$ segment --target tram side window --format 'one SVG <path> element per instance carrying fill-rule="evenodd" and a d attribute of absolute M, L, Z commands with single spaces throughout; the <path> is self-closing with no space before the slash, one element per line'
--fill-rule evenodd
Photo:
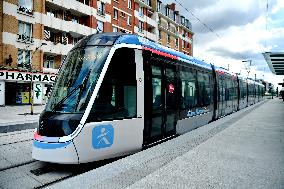
<path fill-rule="evenodd" d="M 241 99 L 244 99 L 245 98 L 247 94 L 246 93 L 246 87 L 245 83 L 241 80 L 239 81 L 240 83 L 240 95 Z"/>
<path fill-rule="evenodd" d="M 152 80 L 152 84 L 153 96 L 152 95 L 153 103 L 153 110 L 159 110 L 161 108 L 162 102 L 162 98 L 161 91 L 162 81 L 161 77 L 162 73 L 161 72 L 161 68 L 153 66 L 152 69 L 152 74 L 157 76 L 157 78 L 153 78 Z M 158 78 L 159 77 L 161 78 Z"/>
<path fill-rule="evenodd" d="M 234 99 L 233 98 L 233 87 L 231 78 L 226 78 L 226 82 L 225 95 L 225 99 L 226 101 Z"/>
<path fill-rule="evenodd" d="M 234 100 L 237 100 L 238 98 L 238 93 L 237 88 L 238 86 L 237 81 L 235 78 L 233 81 L 233 89 L 234 95 L 233 96 Z"/>
<path fill-rule="evenodd" d="M 181 72 L 181 82 L 182 86 L 181 103 L 181 109 L 188 109 L 196 106 L 197 104 L 197 100 L 196 93 L 197 95 L 196 84 L 196 71 L 192 69 L 187 68 L 183 68 L 183 69 Z"/>
<path fill-rule="evenodd" d="M 137 102 L 136 93 L 137 89 L 136 78 L 136 74 L 135 55 L 133 49 L 122 48 L 117 50 L 114 55 L 111 61 L 103 81 L 100 87 L 99 91 L 92 108 L 89 118 L 90 121 L 110 120 L 130 118 L 136 117 L 136 112 L 137 107 L 136 102 Z"/>
<path fill-rule="evenodd" d="M 205 73 L 199 72 L 198 73 L 198 105 L 201 106 L 208 106 L 210 104 L 211 100 L 211 91 L 209 75 Z"/>
<path fill-rule="evenodd" d="M 208 75 L 210 74 L 206 73 L 204 74 L 205 84 L 206 95 L 205 98 L 205 104 L 208 105 L 210 104 L 213 99 L 211 96 L 213 88 L 211 88 L 212 85 L 211 84 L 212 78 Z"/>

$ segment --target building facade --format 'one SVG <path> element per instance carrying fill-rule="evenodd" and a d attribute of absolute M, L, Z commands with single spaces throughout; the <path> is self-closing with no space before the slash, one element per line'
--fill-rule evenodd
<path fill-rule="evenodd" d="M 159 0 L 71 0 L 67 1 L 61 0 L 3 0 L 0 5 L 0 33 L 0 105 L 24 104 L 28 104 L 31 100 L 30 96 L 33 96 L 33 102 L 37 104 L 43 104 L 55 78 L 59 68 L 66 55 L 77 42 L 84 36 L 99 32 L 120 32 L 137 34 L 159 43 L 187 54 L 192 55 L 192 37 L 193 35 L 190 22 L 175 9 L 175 4 L 165 5 Z"/>

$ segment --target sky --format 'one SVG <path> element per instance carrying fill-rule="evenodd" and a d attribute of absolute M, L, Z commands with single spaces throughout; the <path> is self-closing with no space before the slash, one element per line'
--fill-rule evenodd
<path fill-rule="evenodd" d="M 257 78 L 273 83 L 276 89 L 278 83 L 283 81 L 284 76 L 277 76 L 272 74 L 262 54 L 264 52 L 284 52 L 284 0 L 162 0 L 163 3 L 175 3 L 178 11 L 191 21 L 193 33 L 193 56 L 222 67 L 227 68 L 229 67 L 229 71 L 235 73 L 239 73 L 244 77 L 248 76 L 248 71 L 250 68 L 249 77 L 254 78 L 256 73 Z M 252 60 L 250 67 L 248 62 L 241 62 L 245 60 Z M 194 16 L 189 12 L 185 10 L 185 8 L 192 12 Z M 210 29 L 206 28 L 203 23 L 209 27 Z M 197 17 L 201 22 L 194 18 Z M 211 28 L 214 32 L 210 31 Z M 178 3 L 183 5 L 182 7 Z"/>

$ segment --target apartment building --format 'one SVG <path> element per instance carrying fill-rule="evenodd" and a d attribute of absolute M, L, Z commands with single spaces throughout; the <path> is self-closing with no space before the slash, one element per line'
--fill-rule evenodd
<path fill-rule="evenodd" d="M 158 35 L 159 43 L 163 45 L 182 52 L 189 55 L 192 55 L 192 36 L 193 38 L 192 27 L 190 21 L 183 16 L 178 13 L 180 12 L 176 10 L 175 5 L 174 3 L 167 5 L 163 4 L 160 0 L 158 0 L 156 5 L 155 3 L 153 8 L 157 10 L 158 20 Z"/>
<path fill-rule="evenodd" d="M 192 55 L 192 34 L 190 22 L 176 11 L 174 4 L 169 5 L 165 5 L 159 0 L 70 0 L 66 1 L 62 0 L 3 0 L 0 5 L 0 24 L 0 105 L 21 104 L 28 104 L 31 100 L 30 96 L 34 96 L 33 101 L 36 105 L 44 103 L 47 95 L 56 77 L 59 68 L 66 55 L 71 49 L 82 37 L 98 32 L 115 32 L 134 33 L 166 46 L 183 52 Z"/>

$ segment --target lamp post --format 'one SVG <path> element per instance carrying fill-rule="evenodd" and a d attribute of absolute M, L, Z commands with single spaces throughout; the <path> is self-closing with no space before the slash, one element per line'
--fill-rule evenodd
<path fill-rule="evenodd" d="M 32 76 L 31 74 L 30 81 L 30 93 L 29 95 L 31 107 L 30 108 L 30 114 L 33 115 L 33 87 Z M 34 54 L 38 49 L 44 45 L 48 45 L 47 44 L 43 42 L 40 46 L 36 47 L 35 51 L 33 52 L 31 56 L 31 61 L 32 59 L 32 58 Z M 31 62 L 29 68 L 30 73 L 32 73 L 32 62 Z M 28 45 L 27 49 L 29 47 Z"/>
<path fill-rule="evenodd" d="M 245 68 L 248 74 L 247 78 L 249 78 L 250 68 L 252 64 L 252 60 L 244 60 L 241 62 L 249 62 L 249 66 L 245 66 Z"/>

